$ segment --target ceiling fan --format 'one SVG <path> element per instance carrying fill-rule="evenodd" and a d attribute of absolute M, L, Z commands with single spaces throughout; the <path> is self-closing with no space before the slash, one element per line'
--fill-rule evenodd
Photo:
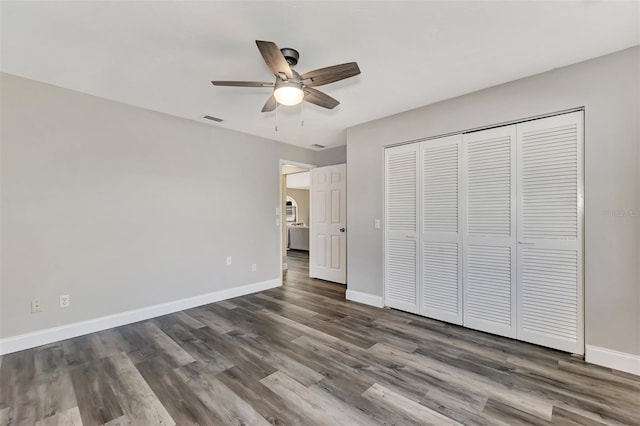
<path fill-rule="evenodd" d="M 356 62 L 347 63 L 314 70 L 300 75 L 290 67 L 297 65 L 299 54 L 295 49 L 289 48 L 280 49 L 274 42 L 256 40 L 257 47 L 266 63 L 275 77 L 275 82 L 245 81 L 211 81 L 214 86 L 255 87 L 274 87 L 274 91 L 262 108 L 262 112 L 274 111 L 278 104 L 287 105 L 295 105 L 303 101 L 303 100 L 328 109 L 333 109 L 339 104 L 337 100 L 312 87 L 328 84 L 360 74 L 360 70 Z"/>

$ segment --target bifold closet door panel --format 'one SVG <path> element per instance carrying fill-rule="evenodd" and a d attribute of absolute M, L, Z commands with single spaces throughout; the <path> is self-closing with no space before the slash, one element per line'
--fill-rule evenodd
<path fill-rule="evenodd" d="M 517 130 L 518 192 L 518 339 L 582 355 L 584 351 L 583 330 L 583 193 L 583 112 L 576 112 L 519 124 Z"/>
<path fill-rule="evenodd" d="M 418 199 L 419 177 L 419 144 L 413 144 L 385 149 L 385 269 L 385 304 L 390 307 L 414 313 L 419 313 L 418 274 Z"/>
<path fill-rule="evenodd" d="M 463 186 L 464 190 L 463 229 L 463 289 L 463 324 L 467 327 L 509 337 L 516 337 L 516 263 L 515 212 L 516 190 L 515 125 L 463 134 Z"/>
<path fill-rule="evenodd" d="M 422 142 L 420 152 L 422 172 L 421 198 L 422 228 L 420 253 L 421 265 L 421 314 L 433 318 L 457 324 L 462 324 L 462 218 L 460 212 L 462 201 L 461 187 L 462 175 L 462 134 L 433 140 Z"/>

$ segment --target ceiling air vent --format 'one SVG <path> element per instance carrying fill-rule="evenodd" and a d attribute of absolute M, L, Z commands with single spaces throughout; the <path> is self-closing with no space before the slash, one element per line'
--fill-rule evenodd
<path fill-rule="evenodd" d="M 204 115 L 202 118 L 216 122 L 218 122 L 219 123 L 224 121 L 223 119 L 215 117 L 208 115 Z"/>
<path fill-rule="evenodd" d="M 322 149 L 326 147 L 324 145 L 316 144 L 312 144 L 311 146 L 315 148 Z"/>

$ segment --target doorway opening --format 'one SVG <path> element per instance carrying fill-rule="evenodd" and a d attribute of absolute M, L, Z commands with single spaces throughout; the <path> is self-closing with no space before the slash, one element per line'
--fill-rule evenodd
<path fill-rule="evenodd" d="M 311 226 L 310 221 L 310 211 L 311 169 L 316 166 L 313 165 L 281 160 L 280 165 L 280 172 L 281 184 L 280 188 L 281 220 L 281 233 L 280 240 L 283 274 L 289 267 L 288 255 L 295 256 L 295 261 L 298 265 L 302 260 L 307 259 L 306 269 L 308 270 L 308 262 L 310 246 L 309 239 Z"/>

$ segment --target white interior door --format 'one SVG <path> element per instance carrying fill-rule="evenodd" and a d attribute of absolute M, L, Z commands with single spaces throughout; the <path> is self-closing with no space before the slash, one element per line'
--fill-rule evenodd
<path fill-rule="evenodd" d="M 418 175 L 419 167 L 419 144 L 412 144 L 385 149 L 385 251 L 384 255 L 385 281 L 385 305 L 394 308 L 414 313 L 419 313 L 418 276 L 418 197 L 419 179 Z"/>
<path fill-rule="evenodd" d="M 421 246 L 421 314 L 433 318 L 457 324 L 462 324 L 462 217 L 460 210 L 462 203 L 462 134 L 421 142 L 422 177 L 421 181 L 422 231 L 420 242 Z"/>
<path fill-rule="evenodd" d="M 583 330 L 583 193 L 583 112 L 576 112 L 519 124 L 517 129 L 518 193 L 518 338 L 522 340 L 578 354 L 584 353 Z"/>
<path fill-rule="evenodd" d="M 310 253 L 310 260 L 309 271 L 311 277 L 346 284 L 346 163 L 332 166 L 315 168 L 311 170 L 311 193 L 310 202 L 311 206 Z"/>
<path fill-rule="evenodd" d="M 463 268 L 464 278 L 464 326 L 509 337 L 516 337 L 516 277 L 515 174 L 516 161 L 515 148 L 516 129 L 513 125 L 463 135 L 464 214 L 463 226 L 464 232 Z"/>

